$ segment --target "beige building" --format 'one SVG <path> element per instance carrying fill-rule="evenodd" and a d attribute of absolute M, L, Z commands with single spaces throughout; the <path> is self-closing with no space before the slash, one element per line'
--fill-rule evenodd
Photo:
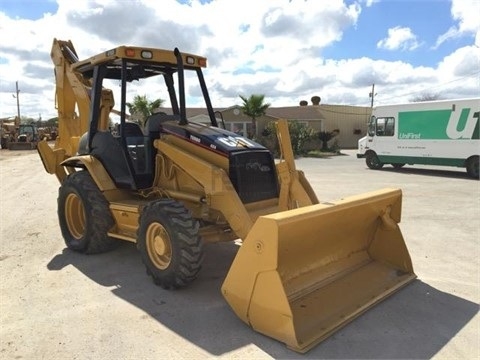
<path fill-rule="evenodd" d="M 335 140 L 340 148 L 357 148 L 357 141 L 366 134 L 368 120 L 371 115 L 371 107 L 365 107 L 344 105 L 314 104 L 310 105 L 303 101 L 302 105 L 285 107 L 269 107 L 265 115 L 257 119 L 257 136 L 259 136 L 265 128 L 268 123 L 280 119 L 285 119 L 291 121 L 297 121 L 306 125 L 317 131 L 331 131 L 338 130 L 339 132 Z M 219 123 L 222 116 L 226 129 L 244 135 L 248 134 L 251 127 L 251 118 L 242 113 L 241 106 L 236 105 L 231 107 L 219 109 L 215 109 Z M 194 121 L 204 123 L 211 123 L 204 108 L 186 108 L 187 117 L 190 121 Z M 168 111 L 168 109 L 158 109 L 161 111 Z"/>

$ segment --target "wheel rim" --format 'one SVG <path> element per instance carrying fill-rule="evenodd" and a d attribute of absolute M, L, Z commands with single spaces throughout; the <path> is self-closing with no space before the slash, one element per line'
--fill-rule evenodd
<path fill-rule="evenodd" d="M 65 201 L 65 215 L 66 223 L 70 233 L 74 238 L 78 240 L 82 238 L 85 232 L 86 224 L 86 220 L 84 208 L 83 204 L 80 198 L 75 193 L 70 193 L 67 197 Z"/>
<path fill-rule="evenodd" d="M 146 234 L 146 244 L 148 253 L 150 259 L 156 267 L 162 270 L 166 269 L 170 265 L 172 258 L 172 252 L 171 241 L 167 231 L 161 224 L 157 223 L 152 223 L 148 228 Z"/>

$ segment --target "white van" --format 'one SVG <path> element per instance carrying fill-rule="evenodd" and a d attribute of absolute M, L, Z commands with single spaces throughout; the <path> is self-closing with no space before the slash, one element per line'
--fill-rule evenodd
<path fill-rule="evenodd" d="M 468 175 L 474 178 L 479 178 L 480 133 L 479 128 L 480 98 L 468 99 L 444 100 L 380 106 L 373 109 L 366 136 L 359 139 L 357 157 L 366 159 L 367 166 L 371 169 L 381 169 L 384 164 L 389 164 L 398 169 L 407 164 L 411 165 L 415 164 L 453 166 L 466 168 Z"/>

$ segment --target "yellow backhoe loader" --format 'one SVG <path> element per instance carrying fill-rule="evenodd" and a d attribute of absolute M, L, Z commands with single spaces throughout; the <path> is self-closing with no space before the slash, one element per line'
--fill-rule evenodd
<path fill-rule="evenodd" d="M 0 119 L 1 127 L 0 131 L 1 139 L 1 148 L 4 149 L 8 148 L 10 150 L 31 150 L 36 149 L 39 138 L 39 134 L 37 126 L 34 124 L 20 124 L 20 118 L 16 116 L 10 118 Z"/>
<path fill-rule="evenodd" d="M 196 278 L 202 264 L 204 242 L 241 240 L 241 245 L 221 288 L 222 294 L 237 316 L 257 331 L 283 342 L 296 352 L 305 352 L 372 306 L 415 278 L 409 254 L 399 228 L 402 195 L 399 189 L 385 189 L 329 203 L 320 203 L 302 171 L 296 170 L 286 121 L 278 121 L 277 130 L 282 156 L 278 164 L 267 149 L 253 141 L 218 126 L 202 72 L 207 58 L 174 50 L 121 46 L 80 61 L 72 43 L 54 39 L 51 54 L 55 66 L 58 136 L 53 147 L 44 141 L 39 143 L 38 150 L 46 171 L 59 179 L 58 212 L 60 228 L 68 249 L 84 253 L 96 253 L 110 250 L 121 240 L 136 243 L 148 273 L 155 283 L 166 289 L 184 287 Z M 147 117 L 144 128 L 126 119 L 127 88 L 136 90 L 146 79 L 149 85 L 168 92 L 171 109 L 170 114 L 158 113 Z M 209 126 L 186 120 L 185 82 L 193 79 L 203 95 L 206 112 L 211 120 Z M 120 88 L 119 136 L 114 136 L 108 129 L 109 116 L 114 106 L 113 92 L 105 86 L 110 81 Z"/>
<path fill-rule="evenodd" d="M 39 135 L 38 130 L 36 125 L 32 124 L 20 124 L 17 129 L 15 135 L 12 140 L 8 144 L 8 148 L 11 150 L 33 150 L 37 148 L 37 144 L 39 140 Z"/>

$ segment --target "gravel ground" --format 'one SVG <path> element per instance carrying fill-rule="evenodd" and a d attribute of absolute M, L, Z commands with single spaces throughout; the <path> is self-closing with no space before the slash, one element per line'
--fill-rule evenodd
<path fill-rule="evenodd" d="M 220 287 L 235 253 L 235 244 L 207 244 L 205 262 L 199 278 L 187 289 L 170 292 L 154 286 L 145 270 L 134 244 L 125 243 L 110 253 L 87 256 L 71 252 L 65 247 L 57 221 L 57 205 L 58 183 L 55 177 L 46 173 L 36 152 L 0 150 L 1 221 L 0 258 L 0 359 L 206 359 L 217 358 L 240 359 L 430 359 L 479 359 L 480 245 L 480 182 L 468 178 L 463 169 L 415 166 L 396 171 L 386 168 L 380 172 L 367 169 L 363 160 L 356 159 L 354 151 L 343 151 L 347 155 L 323 159 L 299 159 L 296 166 L 304 171 L 321 200 L 327 201 L 386 187 L 396 187 L 403 189 L 403 212 L 401 227 L 418 279 L 353 322 L 304 355 L 294 353 L 278 342 L 253 331 L 234 315 L 220 293 Z"/>

